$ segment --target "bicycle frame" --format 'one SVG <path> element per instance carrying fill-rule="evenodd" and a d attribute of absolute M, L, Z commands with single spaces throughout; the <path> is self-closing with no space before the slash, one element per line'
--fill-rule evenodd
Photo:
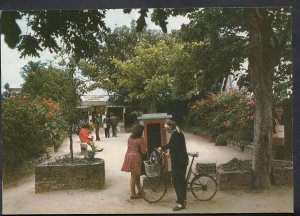
<path fill-rule="evenodd" d="M 191 184 L 191 180 L 190 182 L 189 180 L 191 176 L 192 173 L 195 177 L 196 173 L 194 172 L 193 172 L 192 168 L 194 161 L 195 157 L 198 157 L 194 155 L 194 156 L 189 155 L 190 154 L 188 154 L 191 158 L 192 157 L 192 162 L 190 164 L 187 175 L 186 176 L 185 183 L 186 181 L 186 188 L 189 189 L 189 187 L 187 187 Z"/>
<path fill-rule="evenodd" d="M 186 177 L 185 182 L 186 180 L 186 184 L 190 184 L 192 182 L 187 181 L 190 179 L 192 173 L 195 177 L 196 174 L 192 169 L 195 157 L 199 157 L 197 156 L 199 155 L 193 154 L 193 156 L 189 154 L 188 154 L 191 158 L 192 156 L 192 162 L 190 163 L 188 171 Z M 161 173 L 162 175 L 165 167 L 165 163 L 166 153 L 162 151 L 157 150 L 159 149 L 154 148 L 154 150 L 158 152 L 160 155 L 161 153 L 162 159 Z M 161 174 L 160 176 L 162 176 Z"/>
<path fill-rule="evenodd" d="M 185 180 L 186 190 L 192 192 L 193 196 L 197 199 L 201 201 L 207 201 L 213 198 L 217 191 L 217 183 L 215 179 L 211 176 L 204 173 L 199 173 L 194 172 L 192 168 L 193 166 L 195 157 L 198 157 L 199 153 L 198 152 L 194 153 L 189 153 L 187 154 L 193 158 L 189 166 L 189 168 Z M 145 185 L 144 183 L 142 188 L 143 192 L 142 198 L 148 202 L 152 203 L 160 201 L 163 197 L 167 191 L 167 186 L 164 178 L 165 174 L 164 170 L 165 166 L 166 153 L 157 149 L 154 149 L 159 153 L 162 160 L 160 176 L 152 177 L 147 176 L 149 179 Z M 144 185 L 147 190 L 144 191 Z M 191 176 L 192 175 L 195 177 L 191 178 Z"/>

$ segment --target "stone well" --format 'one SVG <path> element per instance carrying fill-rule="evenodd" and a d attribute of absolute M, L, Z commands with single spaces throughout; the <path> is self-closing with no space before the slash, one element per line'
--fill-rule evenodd
<path fill-rule="evenodd" d="M 253 161 L 249 160 L 241 161 L 237 159 L 234 159 L 225 164 L 221 164 L 217 169 L 217 182 L 220 190 L 234 189 L 244 187 L 251 187 L 252 185 L 253 175 L 251 165 Z M 277 160 L 272 160 L 272 165 L 270 178 L 273 185 L 293 185 L 293 161 Z"/>
<path fill-rule="evenodd" d="M 43 163 L 38 165 L 34 167 L 35 177 L 35 193 L 50 191 L 63 190 L 77 189 L 81 188 L 88 189 L 102 189 L 105 184 L 105 164 L 103 159 L 95 158 L 91 160 L 83 160 L 83 162 L 79 162 L 75 160 L 74 163 L 68 163 L 56 165 L 52 163 Z"/>
<path fill-rule="evenodd" d="M 235 189 L 240 188 L 251 187 L 252 181 L 251 160 L 240 161 L 236 159 L 238 163 L 242 164 L 242 165 L 234 167 L 234 166 L 228 168 L 226 165 L 232 162 L 231 161 L 227 163 L 227 164 L 222 164 L 217 167 L 217 181 L 219 190 L 224 190 Z M 233 163 L 235 161 L 233 160 L 232 160 Z"/>
<path fill-rule="evenodd" d="M 277 185 L 292 185 L 293 183 L 293 163 L 292 161 L 280 160 L 272 160 L 272 165 L 271 180 L 272 184 Z"/>

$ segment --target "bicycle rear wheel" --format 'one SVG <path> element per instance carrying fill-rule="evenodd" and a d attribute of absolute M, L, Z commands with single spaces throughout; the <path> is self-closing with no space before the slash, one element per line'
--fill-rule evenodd
<path fill-rule="evenodd" d="M 144 180 L 142 188 L 142 198 L 146 201 L 150 203 L 154 203 L 159 201 L 162 199 L 165 194 L 167 190 L 167 186 L 165 182 L 159 177 L 152 177 L 154 178 L 145 177 Z"/>
<path fill-rule="evenodd" d="M 207 201 L 212 199 L 215 195 L 217 191 L 217 183 L 215 179 L 211 176 L 203 174 L 202 174 L 194 177 L 191 183 L 191 188 L 190 186 L 193 196 L 197 199 L 203 201 Z"/>

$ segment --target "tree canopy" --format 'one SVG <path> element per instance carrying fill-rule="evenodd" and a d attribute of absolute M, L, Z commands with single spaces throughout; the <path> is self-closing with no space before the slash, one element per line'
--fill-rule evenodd
<path fill-rule="evenodd" d="M 90 58 L 93 56 L 98 54 L 98 46 L 102 41 L 104 36 L 108 30 L 104 22 L 106 10 L 52 10 L 41 10 L 37 11 L 3 11 L 1 14 L 0 24 L 1 28 L 1 34 L 4 34 L 5 41 L 10 48 L 18 48 L 21 57 L 30 56 L 39 57 L 39 53 L 47 48 L 52 53 L 58 53 L 62 47 L 61 43 L 68 52 L 73 54 L 77 59 L 82 58 Z M 16 20 L 21 18 L 26 20 L 27 27 L 26 32 L 22 33 L 19 26 L 16 22 Z"/>

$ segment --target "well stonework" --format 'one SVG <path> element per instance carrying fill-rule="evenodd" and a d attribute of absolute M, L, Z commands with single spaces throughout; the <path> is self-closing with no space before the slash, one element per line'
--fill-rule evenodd
<path fill-rule="evenodd" d="M 246 160 L 242 161 L 236 158 L 235 158 L 225 164 L 222 164 L 217 167 L 217 181 L 219 189 L 220 190 L 236 189 L 239 188 L 251 187 L 252 183 L 252 174 L 251 167 L 252 161 L 250 160 Z"/>
<path fill-rule="evenodd" d="M 94 158 L 94 159 L 85 163 L 64 164 L 58 165 L 54 165 L 46 163 L 40 164 L 34 167 L 35 175 L 35 191 L 36 193 L 49 191 L 64 190 L 84 188 L 85 189 L 102 189 L 105 184 L 105 164 L 103 159 L 98 158 Z"/>
<path fill-rule="evenodd" d="M 252 179 L 251 175 L 251 171 L 225 171 L 221 169 L 218 169 L 217 174 L 217 181 L 219 190 L 238 189 L 236 188 L 247 187 L 251 187 L 251 179 Z"/>
<path fill-rule="evenodd" d="M 293 163 L 292 161 L 278 160 L 272 160 L 272 167 L 271 180 L 272 184 L 277 185 L 289 185 L 293 184 Z"/>
<path fill-rule="evenodd" d="M 223 169 L 222 165 L 218 166 L 217 171 L 217 181 L 219 189 L 222 190 L 234 189 L 244 187 L 251 187 L 252 183 L 253 175 L 250 162 L 251 161 L 247 160 L 243 162 L 249 161 L 249 167 L 244 167 L 243 169 L 229 170 Z M 271 179 L 271 183 L 274 185 L 293 185 L 293 161 L 277 160 L 272 160 Z"/>

